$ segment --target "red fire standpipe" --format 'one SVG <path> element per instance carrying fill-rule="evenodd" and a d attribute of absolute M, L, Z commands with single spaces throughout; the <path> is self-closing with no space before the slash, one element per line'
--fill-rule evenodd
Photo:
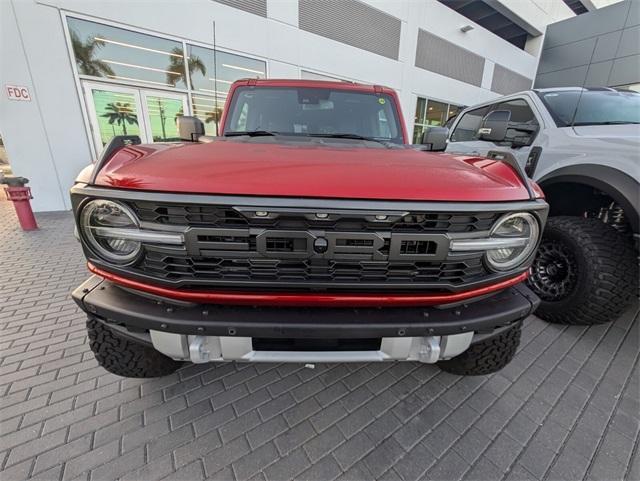
<path fill-rule="evenodd" d="M 13 202 L 18 219 L 22 229 L 26 231 L 34 230 L 38 228 L 30 203 L 32 197 L 30 188 L 25 186 L 29 179 L 22 177 L 5 177 L 0 180 L 1 183 L 6 184 L 4 189 L 7 199 Z"/>

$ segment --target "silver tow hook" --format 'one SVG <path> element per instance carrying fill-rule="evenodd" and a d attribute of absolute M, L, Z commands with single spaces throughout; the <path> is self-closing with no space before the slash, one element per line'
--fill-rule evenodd
<path fill-rule="evenodd" d="M 425 363 L 433 363 L 437 362 L 440 356 L 440 337 L 423 337 L 420 347 L 418 351 L 418 361 Z"/>
<path fill-rule="evenodd" d="M 191 362 L 196 363 L 204 363 L 209 362 L 210 358 L 210 351 L 207 345 L 205 336 L 195 336 L 189 344 L 189 353 Z"/>

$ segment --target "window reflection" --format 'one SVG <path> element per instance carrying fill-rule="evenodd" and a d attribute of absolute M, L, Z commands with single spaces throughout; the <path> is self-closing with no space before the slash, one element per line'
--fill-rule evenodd
<path fill-rule="evenodd" d="M 149 97 L 145 107 L 149 117 L 144 119 L 144 123 L 151 126 L 154 140 L 167 140 L 176 137 L 174 117 L 183 113 L 181 101 L 164 98 L 159 88 L 176 88 L 191 92 L 192 114 L 204 121 L 207 135 L 217 135 L 220 118 L 231 83 L 242 78 L 266 78 L 266 62 L 208 48 L 188 44 L 186 53 L 181 42 L 76 18 L 67 17 L 70 38 L 78 72 L 82 76 L 123 81 L 140 87 L 157 88 L 158 97 Z M 112 129 L 100 126 L 101 133 Z M 130 124 L 120 129 L 129 128 Z"/>
<path fill-rule="evenodd" d="M 180 138 L 177 128 L 177 124 L 176 120 L 178 116 L 184 115 L 183 108 L 183 103 L 181 99 L 176 99 L 157 96 L 146 96 L 146 105 L 149 118 L 149 124 L 151 131 L 152 138 L 154 142 L 172 141 L 178 141 Z"/>
<path fill-rule="evenodd" d="M 194 95 L 192 97 L 192 107 L 193 115 L 203 121 L 206 135 L 217 135 L 220 119 L 224 105 L 225 97 L 219 97 L 219 98 Z"/>
<path fill-rule="evenodd" d="M 203 68 L 190 69 L 191 88 L 193 89 L 192 102 L 193 115 L 201 119 L 205 125 L 205 131 L 207 135 L 217 135 L 221 113 L 224 107 L 231 84 L 238 79 L 247 78 L 264 78 L 266 74 L 266 62 L 198 46 L 188 45 L 187 50 L 189 59 L 196 59 Z"/>
<path fill-rule="evenodd" d="M 105 145 L 113 136 L 120 135 L 140 135 L 140 130 L 138 120 L 138 114 L 135 96 L 129 93 L 92 89 L 92 95 L 102 144 Z"/>
<path fill-rule="evenodd" d="M 191 88 L 205 94 L 216 94 L 222 96 L 226 96 L 232 83 L 240 78 L 264 78 L 266 74 L 266 64 L 262 61 L 228 53 L 197 46 L 187 45 L 187 51 L 189 59 L 197 59 L 198 68 L 190 69 L 191 83 Z"/>
<path fill-rule="evenodd" d="M 97 23 L 70 17 L 68 21 L 70 37 L 78 71 L 82 75 L 146 83 L 168 87 L 186 88 L 183 50 L 180 42 L 170 40 Z"/>
<path fill-rule="evenodd" d="M 413 144 L 420 143 L 424 132 L 429 126 L 444 126 L 450 118 L 456 115 L 464 107 L 419 97 L 417 99 L 414 123 Z"/>

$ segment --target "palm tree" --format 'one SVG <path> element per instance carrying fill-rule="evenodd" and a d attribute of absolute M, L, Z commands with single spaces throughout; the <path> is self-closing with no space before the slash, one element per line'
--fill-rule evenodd
<path fill-rule="evenodd" d="M 172 73 L 167 73 L 167 83 L 174 86 L 180 81 L 183 81 L 187 85 L 183 51 L 179 46 L 172 49 L 172 54 L 170 58 L 170 63 L 166 70 Z M 196 70 L 200 71 L 202 75 L 206 75 L 206 67 L 203 61 L 198 56 L 192 55 L 188 58 L 188 67 L 190 82 L 190 88 L 194 89 L 192 78 L 193 75 Z"/>
<path fill-rule="evenodd" d="M 124 135 L 127 135 L 126 124 L 128 123 L 131 125 L 138 124 L 137 116 L 129 103 L 114 102 L 106 105 L 105 110 L 108 111 L 101 115 L 101 117 L 107 118 L 110 125 L 116 124 L 122 127 Z"/>
<path fill-rule="evenodd" d="M 209 123 L 214 122 L 217 124 L 220 120 L 222 113 L 222 108 L 216 107 L 214 110 L 205 114 L 205 123 Z"/>
<path fill-rule="evenodd" d="M 95 39 L 83 43 L 75 31 L 70 31 L 71 41 L 79 71 L 82 74 L 100 77 L 105 76 L 114 76 L 114 72 L 109 65 L 102 61 L 94 58 L 96 54 L 105 44 L 103 41 Z"/>

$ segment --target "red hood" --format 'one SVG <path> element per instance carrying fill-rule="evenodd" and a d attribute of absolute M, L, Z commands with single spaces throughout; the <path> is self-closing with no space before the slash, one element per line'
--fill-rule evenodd
<path fill-rule="evenodd" d="M 407 148 L 374 148 L 313 144 L 276 144 L 269 140 L 247 142 L 235 141 L 219 141 L 203 144 L 157 144 L 130 146 L 119 151 L 100 172 L 96 181 L 97 185 L 137 190 L 213 194 L 399 200 L 463 201 L 512 201 L 529 199 L 527 190 L 511 167 L 501 162 L 475 157 L 423 152 Z"/>

